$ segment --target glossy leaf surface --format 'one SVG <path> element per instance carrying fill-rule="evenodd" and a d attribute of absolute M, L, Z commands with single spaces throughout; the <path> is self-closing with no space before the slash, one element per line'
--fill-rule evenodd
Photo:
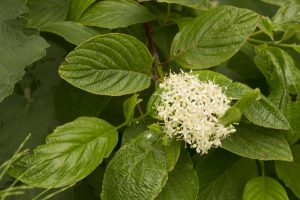
<path fill-rule="evenodd" d="M 60 67 L 59 72 L 62 78 L 73 85 L 89 92 L 96 94 L 115 96 L 125 95 L 143 90 L 150 86 L 151 77 L 150 74 L 153 60 L 145 45 L 136 39 L 130 36 L 122 34 L 107 34 L 105 35 L 97 36 L 80 45 L 66 57 L 65 61 Z"/>
<path fill-rule="evenodd" d="M 57 188 L 67 186 L 82 179 L 92 172 L 102 161 L 104 158 L 108 157 L 117 143 L 118 139 L 118 134 L 114 127 L 107 122 L 98 118 L 86 117 L 80 117 L 74 121 L 61 126 L 57 127 L 52 134 L 48 135 L 46 140 L 46 144 L 38 146 L 31 155 L 27 155 L 15 164 L 10 172 L 14 177 L 18 177 L 23 182 L 33 186 L 45 188 Z"/>
<path fill-rule="evenodd" d="M 286 192 L 282 186 L 277 181 L 270 177 L 264 176 L 266 177 L 258 177 L 253 179 L 248 182 L 245 188 L 243 196 L 243 200 L 289 200 L 289 199 Z"/>
<path fill-rule="evenodd" d="M 253 159 L 266 160 L 277 160 L 292 161 L 293 159 L 289 146 L 284 136 L 281 132 L 275 130 L 271 130 L 254 126 L 249 124 L 244 124 L 242 123 L 236 126 L 237 131 L 222 141 L 222 147 L 227 150 L 242 156 Z"/>
<path fill-rule="evenodd" d="M 201 15 L 188 25 L 187 25 L 175 36 L 171 49 L 171 58 L 175 60 L 177 64 L 185 68 L 196 69 L 202 69 L 211 67 L 219 64 L 225 61 L 235 54 L 239 50 L 246 40 L 254 30 L 258 22 L 258 15 L 251 11 L 227 6 L 229 7 L 219 7 L 210 10 Z"/>
<path fill-rule="evenodd" d="M 121 148 L 110 162 L 105 173 L 102 192 L 101 196 L 103 200 L 122 200 L 145 199 L 154 199 L 163 188 L 167 181 L 168 177 L 168 172 L 172 171 L 180 153 L 180 143 L 172 141 L 167 144 L 163 144 L 162 141 L 163 134 L 158 132 L 146 131 L 123 146 Z"/>

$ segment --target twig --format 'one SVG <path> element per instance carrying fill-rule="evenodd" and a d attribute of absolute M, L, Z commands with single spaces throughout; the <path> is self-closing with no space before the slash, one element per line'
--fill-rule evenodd
<path fill-rule="evenodd" d="M 149 40 L 149 49 L 154 59 L 155 69 L 155 74 L 152 78 L 156 80 L 163 79 L 164 77 L 161 67 L 163 66 L 161 65 L 158 53 L 157 48 L 152 36 L 152 28 L 150 24 L 151 23 L 145 23 L 144 26 L 146 31 L 148 42 Z"/>
<path fill-rule="evenodd" d="M 157 62 L 158 61 L 159 63 L 159 56 L 157 50 L 156 45 L 154 41 L 152 35 L 152 31 L 153 33 L 151 25 L 149 23 L 145 23 L 144 26 L 146 31 L 148 42 L 149 40 L 150 51 L 152 55 L 154 58 L 155 62 Z"/>

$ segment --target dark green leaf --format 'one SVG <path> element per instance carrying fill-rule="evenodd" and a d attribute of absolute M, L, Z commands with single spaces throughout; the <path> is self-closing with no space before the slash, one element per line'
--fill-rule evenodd
<path fill-rule="evenodd" d="M 263 82 L 264 78 L 260 71 L 256 68 L 254 61 L 250 58 L 253 55 L 249 56 L 241 50 L 230 59 L 226 64 L 226 68 L 229 68 L 230 72 L 234 71 L 234 78 L 239 81 L 242 82 L 246 82 L 250 85 L 256 87 L 261 85 L 265 82 Z M 247 45 L 243 46 L 244 50 Z"/>
<path fill-rule="evenodd" d="M 68 199 L 60 199 L 63 200 L 99 200 L 98 196 L 94 194 L 93 190 L 90 186 L 85 183 L 80 182 L 80 183 L 75 185 L 73 191 L 73 197 Z"/>
<path fill-rule="evenodd" d="M 56 117 L 56 108 L 54 102 L 54 94 L 55 90 L 61 82 L 57 72 L 58 67 L 63 60 L 66 53 L 66 51 L 56 45 L 52 44 L 47 50 L 47 55 L 42 59 L 36 63 L 34 69 L 30 68 L 29 69 L 24 78 L 25 79 L 32 74 L 34 77 L 34 81 L 33 85 L 39 85 L 35 89 L 29 86 L 33 84 L 25 85 L 22 94 L 15 93 L 4 100 L 0 105 L 0 163 L 4 162 L 4 160 L 8 159 L 15 150 L 24 139 L 29 132 L 32 136 L 26 145 L 30 147 L 43 143 L 47 133 L 53 130 L 59 123 Z M 63 103 L 62 106 L 66 106 Z"/>
<path fill-rule="evenodd" d="M 144 25 L 145 24 L 135 24 L 127 27 L 119 28 L 118 31 L 120 33 L 126 34 L 134 37 L 144 43 L 146 40 L 147 42 L 147 38 L 146 31 Z"/>
<path fill-rule="evenodd" d="M 253 159 L 266 160 L 277 160 L 292 161 L 293 159 L 289 146 L 287 142 L 282 133 L 275 130 L 267 129 L 254 126 L 251 124 L 247 124 L 243 123 L 236 126 L 236 132 L 228 137 L 222 141 L 222 147 L 227 150 L 239 155 Z"/>
<path fill-rule="evenodd" d="M 25 5 L 25 0 L 1 0 L 0 3 L 0 22 L 6 21 L 9 20 L 14 19 L 20 15 L 27 11 L 26 4 Z"/>
<path fill-rule="evenodd" d="M 70 0 L 70 4 L 69 8 L 68 19 L 72 21 L 78 22 L 80 18 L 84 12 L 89 6 L 95 2 L 97 1 L 95 0 Z"/>
<path fill-rule="evenodd" d="M 24 69 L 29 65 L 35 61 L 45 56 L 46 51 L 45 50 L 48 46 L 45 40 L 37 35 L 32 33 L 24 33 L 25 28 L 21 26 L 20 21 L 16 19 L 18 16 L 27 11 L 24 0 L 18 0 L 6 1 L 0 0 L 0 43 L 1 43 L 0 48 L 0 103 L 6 97 L 12 94 L 15 83 L 21 80 L 24 73 Z"/>
<path fill-rule="evenodd" d="M 79 20 L 81 24 L 92 26 L 97 26 L 97 27 L 113 29 L 114 28 L 125 27 L 133 24 L 142 23 L 155 19 L 155 16 L 151 14 L 151 13 L 147 8 L 132 0 L 104 0 L 94 4 L 89 8 L 87 10 Z"/>
<path fill-rule="evenodd" d="M 150 74 L 153 61 L 151 55 L 143 43 L 132 37 L 122 34 L 107 34 L 105 35 L 97 36 L 80 45 L 66 57 L 66 61 L 62 65 L 59 70 L 61 77 L 73 85 L 77 87 L 92 93 L 105 95 L 118 96 L 137 92 L 145 89 L 150 86 L 151 78 Z"/>
<path fill-rule="evenodd" d="M 166 60 L 170 59 L 170 50 L 173 39 L 178 31 L 178 26 L 174 24 L 170 25 L 157 28 L 154 29 L 152 35 L 154 41 L 157 47 L 157 50 L 159 54 L 160 60 Z M 142 28 L 145 30 L 145 27 Z M 142 40 L 145 41 L 146 41 L 146 39 Z"/>
<path fill-rule="evenodd" d="M 103 190 L 101 196 L 103 200 L 122 200 L 145 199 L 154 199 L 159 193 L 167 182 L 168 174 L 173 168 L 179 156 L 180 150 L 180 143 L 172 141 L 170 144 L 162 144 L 162 137 L 164 136 L 161 132 L 146 131 L 125 145 L 118 151 L 110 162 L 106 170 L 104 178 Z"/>
<path fill-rule="evenodd" d="M 226 151 L 222 150 L 216 150 L 210 154 L 202 157 L 198 155 L 194 155 L 194 165 L 198 175 L 199 185 L 199 190 L 197 200 L 238 200 L 242 199 L 242 192 L 244 187 L 249 180 L 257 176 L 257 169 L 255 161 L 246 159 L 241 159 L 237 156 Z"/>
<path fill-rule="evenodd" d="M 69 0 L 28 0 L 27 2 L 28 8 L 29 6 L 29 11 L 26 16 L 28 20 L 28 26 L 36 28 L 39 28 L 45 25 L 53 23 L 53 22 L 64 21 L 66 20 L 69 6 Z"/>
<path fill-rule="evenodd" d="M 102 161 L 104 158 L 108 157 L 117 143 L 118 139 L 118 133 L 114 127 L 105 121 L 97 118 L 87 117 L 80 117 L 74 121 L 56 128 L 53 133 L 47 136 L 46 144 L 38 146 L 31 155 L 26 156 L 16 163 L 15 163 L 10 172 L 13 176 L 18 178 L 23 182 L 29 185 L 45 188 L 57 188 L 66 186 L 74 183 L 82 179 L 92 172 Z"/>
<path fill-rule="evenodd" d="M 109 102 L 111 98 L 108 96 L 94 95 L 74 87 L 66 82 L 62 82 L 55 90 L 55 96 L 54 96 L 56 115 L 57 119 L 62 123 L 66 123 L 74 120 L 80 116 L 98 116 L 105 108 Z"/>
<path fill-rule="evenodd" d="M 278 161 L 275 163 L 277 175 L 278 175 L 280 179 L 282 179 L 285 184 L 291 189 L 298 198 L 300 198 L 300 173 L 299 175 L 300 167 L 300 145 L 293 145 L 291 148 L 293 153 L 294 161 L 292 162 L 284 162 Z"/>
<path fill-rule="evenodd" d="M 62 22 L 55 22 L 44 26 L 40 28 L 40 31 L 53 33 L 62 36 L 64 39 L 73 44 L 78 45 L 84 42 L 85 42 L 92 37 L 103 34 L 104 34 L 109 32 L 106 30 L 96 29 L 82 25 L 81 24 L 69 21 L 64 21 Z"/>
<path fill-rule="evenodd" d="M 274 179 L 270 177 L 264 176 L 262 177 L 258 177 L 253 179 L 248 182 L 245 188 L 243 196 L 243 200 L 289 200 L 289 199 L 286 192 L 282 186 Z"/>
<path fill-rule="evenodd" d="M 179 32 L 174 39 L 171 49 L 171 56 L 177 63 L 183 67 L 193 69 L 199 69 L 208 68 L 219 64 L 225 61 L 235 54 L 241 47 L 250 35 L 255 29 L 259 19 L 257 14 L 249 10 L 232 7 L 226 6 L 228 7 L 219 7 L 212 9 L 198 17 L 190 24 L 185 26 L 182 31 Z"/>
<path fill-rule="evenodd" d="M 169 174 L 167 182 L 165 186 L 161 192 L 156 199 L 157 200 L 195 200 L 197 196 L 199 185 L 196 171 L 193 169 L 193 165 L 188 152 L 183 148 L 182 148 L 179 159 L 178 160 L 174 168 Z"/>

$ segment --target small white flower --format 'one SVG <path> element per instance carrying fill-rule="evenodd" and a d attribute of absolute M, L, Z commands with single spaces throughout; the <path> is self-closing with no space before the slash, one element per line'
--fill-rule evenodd
<path fill-rule="evenodd" d="M 226 127 L 223 125 L 218 123 L 218 118 L 222 116 L 229 109 L 231 100 L 222 92 L 222 88 L 212 82 L 200 82 L 196 75 L 192 75 L 182 72 L 178 74 L 170 73 L 159 86 L 162 90 L 161 98 L 161 102 L 156 106 L 158 117 L 164 121 L 164 132 L 170 137 L 175 137 L 179 139 L 182 139 L 199 153 L 204 154 L 212 147 L 217 147 L 221 145 L 221 139 L 225 138 L 227 135 L 236 131 L 232 125 Z"/>

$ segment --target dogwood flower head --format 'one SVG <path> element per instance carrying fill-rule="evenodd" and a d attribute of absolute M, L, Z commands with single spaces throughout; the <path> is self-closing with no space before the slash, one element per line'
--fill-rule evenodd
<path fill-rule="evenodd" d="M 200 82 L 196 75 L 192 75 L 187 73 L 182 72 L 178 74 L 170 73 L 159 86 L 162 90 L 161 101 L 156 107 L 157 113 L 159 118 L 164 121 L 164 132 L 170 137 L 175 137 L 178 139 L 183 139 L 186 143 L 190 144 L 191 148 L 195 148 L 198 153 L 203 154 L 207 153 L 211 147 L 217 147 L 221 145 L 221 140 L 231 133 L 236 131 L 232 124 L 226 127 L 218 122 L 218 118 L 222 116 L 229 109 L 231 100 L 224 94 L 221 87 L 211 82 Z"/>

